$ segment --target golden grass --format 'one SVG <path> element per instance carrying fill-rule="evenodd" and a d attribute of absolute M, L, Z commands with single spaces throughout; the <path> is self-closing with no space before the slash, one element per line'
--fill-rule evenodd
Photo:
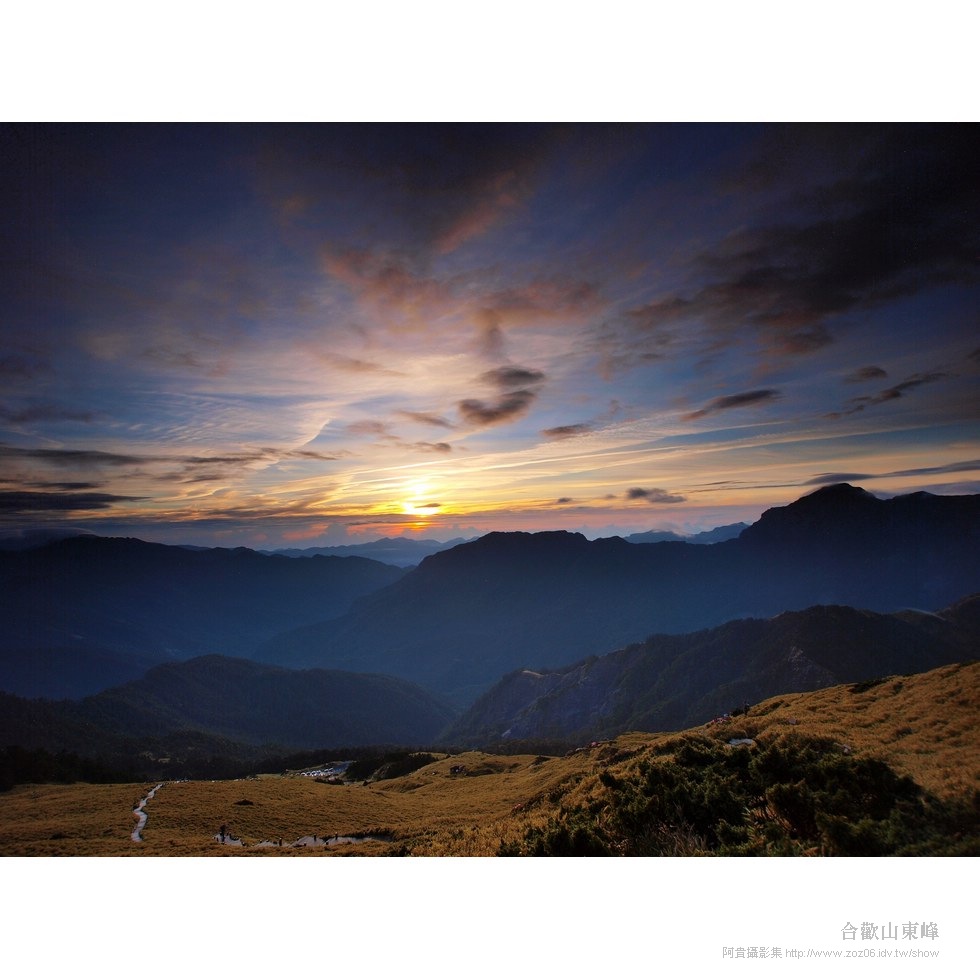
<path fill-rule="evenodd" d="M 271 776 L 233 781 L 167 783 L 146 806 L 149 818 L 140 844 L 131 841 L 134 802 L 143 797 L 151 785 L 22 786 L 0 796 L 0 855 L 332 856 L 393 854 L 474 856 L 495 854 L 502 842 L 519 838 L 528 826 L 543 825 L 559 806 L 581 805 L 598 793 L 598 774 L 605 769 L 625 773 L 647 757 L 666 758 L 680 734 L 630 733 L 566 757 L 496 756 L 474 752 L 443 758 L 405 777 L 366 785 L 330 785 L 300 776 Z M 980 784 L 980 737 L 977 726 L 980 697 L 980 663 L 944 667 L 921 675 L 891 678 L 860 692 L 845 686 L 769 699 L 728 723 L 694 730 L 722 740 L 747 736 L 764 743 L 795 733 L 832 738 L 860 755 L 879 757 L 935 795 L 950 797 L 974 792 Z M 391 841 L 363 841 L 329 848 L 257 848 L 259 840 L 282 838 L 287 845 L 305 835 L 356 835 L 385 832 Z M 222 824 L 250 845 L 245 848 L 222 845 L 213 839 Z M 463 765 L 464 775 L 449 771 Z"/>

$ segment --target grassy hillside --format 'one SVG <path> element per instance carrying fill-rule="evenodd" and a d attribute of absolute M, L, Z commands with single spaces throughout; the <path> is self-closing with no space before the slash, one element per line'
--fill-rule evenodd
<path fill-rule="evenodd" d="M 498 755 L 476 752 L 442 756 L 412 773 L 395 779 L 334 785 L 298 775 L 232 781 L 166 783 L 148 805 L 143 843 L 131 842 L 132 808 L 150 786 L 22 786 L 0 796 L 0 854 L 293 856 L 306 855 L 676 854 L 737 853 L 819 854 L 876 853 L 980 854 L 980 743 L 976 723 L 980 701 L 980 663 L 942 667 L 927 673 L 776 697 L 753 707 L 747 715 L 674 734 L 631 733 L 560 756 Z M 322 836 L 367 834 L 386 838 L 322 847 Z M 222 823 L 249 847 L 222 845 L 213 839 Z M 298 848 L 287 845 L 314 833 L 321 843 Z M 258 842 L 281 838 L 287 847 L 257 847 Z M 731 739 L 752 739 L 753 745 L 728 745 Z"/>

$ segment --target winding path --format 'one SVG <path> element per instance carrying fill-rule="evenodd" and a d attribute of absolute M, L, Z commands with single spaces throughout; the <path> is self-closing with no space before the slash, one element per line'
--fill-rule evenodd
<path fill-rule="evenodd" d="M 144 809 L 147 803 L 164 784 L 160 783 L 147 793 L 132 812 L 137 819 L 137 824 L 132 833 L 131 838 L 133 842 L 143 842 L 142 832 L 147 822 L 148 816 Z"/>

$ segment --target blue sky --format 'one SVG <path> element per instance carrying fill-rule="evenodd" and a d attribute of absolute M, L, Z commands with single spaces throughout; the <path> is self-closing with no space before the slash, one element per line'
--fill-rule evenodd
<path fill-rule="evenodd" d="M 95 125 L 6 125 L 0 131 L 3 208 L 0 267 L 4 322 L 0 338 L 0 530 L 72 527 L 166 541 L 263 547 L 333 543 L 398 534 L 445 538 L 491 530 L 571 528 L 593 535 L 661 528 L 691 531 L 755 517 L 823 483 L 846 479 L 879 494 L 976 492 L 980 486 L 977 126 L 841 125 Z"/>

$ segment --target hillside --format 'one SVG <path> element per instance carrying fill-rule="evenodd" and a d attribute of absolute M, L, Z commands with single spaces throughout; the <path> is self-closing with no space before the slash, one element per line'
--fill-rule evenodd
<path fill-rule="evenodd" d="M 765 617 L 814 605 L 848 605 L 884 613 L 901 608 L 937 609 L 980 589 L 980 496 L 950 497 L 915 494 L 883 501 L 847 484 L 822 488 L 786 507 L 771 509 L 735 539 L 708 545 L 671 542 L 632 545 L 617 537 L 592 541 L 568 532 L 494 533 L 427 558 L 396 583 L 356 602 L 349 613 L 336 619 L 284 633 L 258 648 L 256 657 L 276 664 L 377 671 L 407 678 L 466 707 L 505 674 L 522 667 L 554 668 L 613 650 L 654 633 L 683 633 L 717 626 L 736 618 Z"/>
<path fill-rule="evenodd" d="M 210 744 L 213 755 L 256 758 L 258 753 L 244 753 L 235 743 L 297 749 L 329 745 L 421 744 L 433 741 L 454 715 L 448 707 L 413 684 L 390 677 L 321 670 L 292 671 L 239 659 L 210 656 L 156 666 L 141 679 L 75 702 L 29 701 L 7 695 L 0 696 L 0 744 L 74 752 L 113 759 L 115 765 L 153 770 L 158 746 L 173 745 L 178 735 L 196 757 L 199 742 Z"/>
<path fill-rule="evenodd" d="M 680 635 L 657 635 L 607 655 L 553 671 L 516 670 L 483 695 L 444 735 L 451 744 L 483 746 L 513 739 L 590 741 L 630 730 L 668 730 L 688 727 L 787 690 L 806 691 L 841 683 L 861 681 L 887 674 L 918 672 L 973 657 L 980 646 L 980 632 L 977 628 L 980 596 L 974 596 L 936 615 L 912 612 L 888 615 L 838 606 L 822 606 L 781 614 L 769 620 L 738 620 L 713 629 Z"/>
<path fill-rule="evenodd" d="M 153 544 L 137 540 L 79 536 L 25 550 L 0 553 L 0 690 L 31 697 L 79 697 L 140 676 L 152 664 L 211 653 L 248 657 L 259 644 L 283 630 L 343 614 L 354 599 L 397 581 L 403 570 L 368 559 L 323 557 L 297 558 L 274 557 L 243 549 L 193 549 Z"/>
<path fill-rule="evenodd" d="M 149 786 L 22 786 L 0 795 L 0 854 L 224 855 L 245 856 L 580 854 L 980 854 L 980 741 L 975 723 L 980 707 L 980 663 L 949 665 L 923 674 L 885 678 L 875 684 L 846 685 L 768 699 L 734 720 L 671 734 L 631 733 L 563 755 L 497 755 L 472 751 L 436 759 L 406 777 L 336 786 L 298 775 L 262 777 L 248 781 L 167 783 L 146 807 L 149 818 L 141 843 L 132 842 L 132 799 L 144 796 Z M 226 847 L 214 840 L 221 823 L 250 846 Z M 371 836 L 325 847 L 325 835 Z M 286 846 L 259 846 L 282 837 Z"/>

